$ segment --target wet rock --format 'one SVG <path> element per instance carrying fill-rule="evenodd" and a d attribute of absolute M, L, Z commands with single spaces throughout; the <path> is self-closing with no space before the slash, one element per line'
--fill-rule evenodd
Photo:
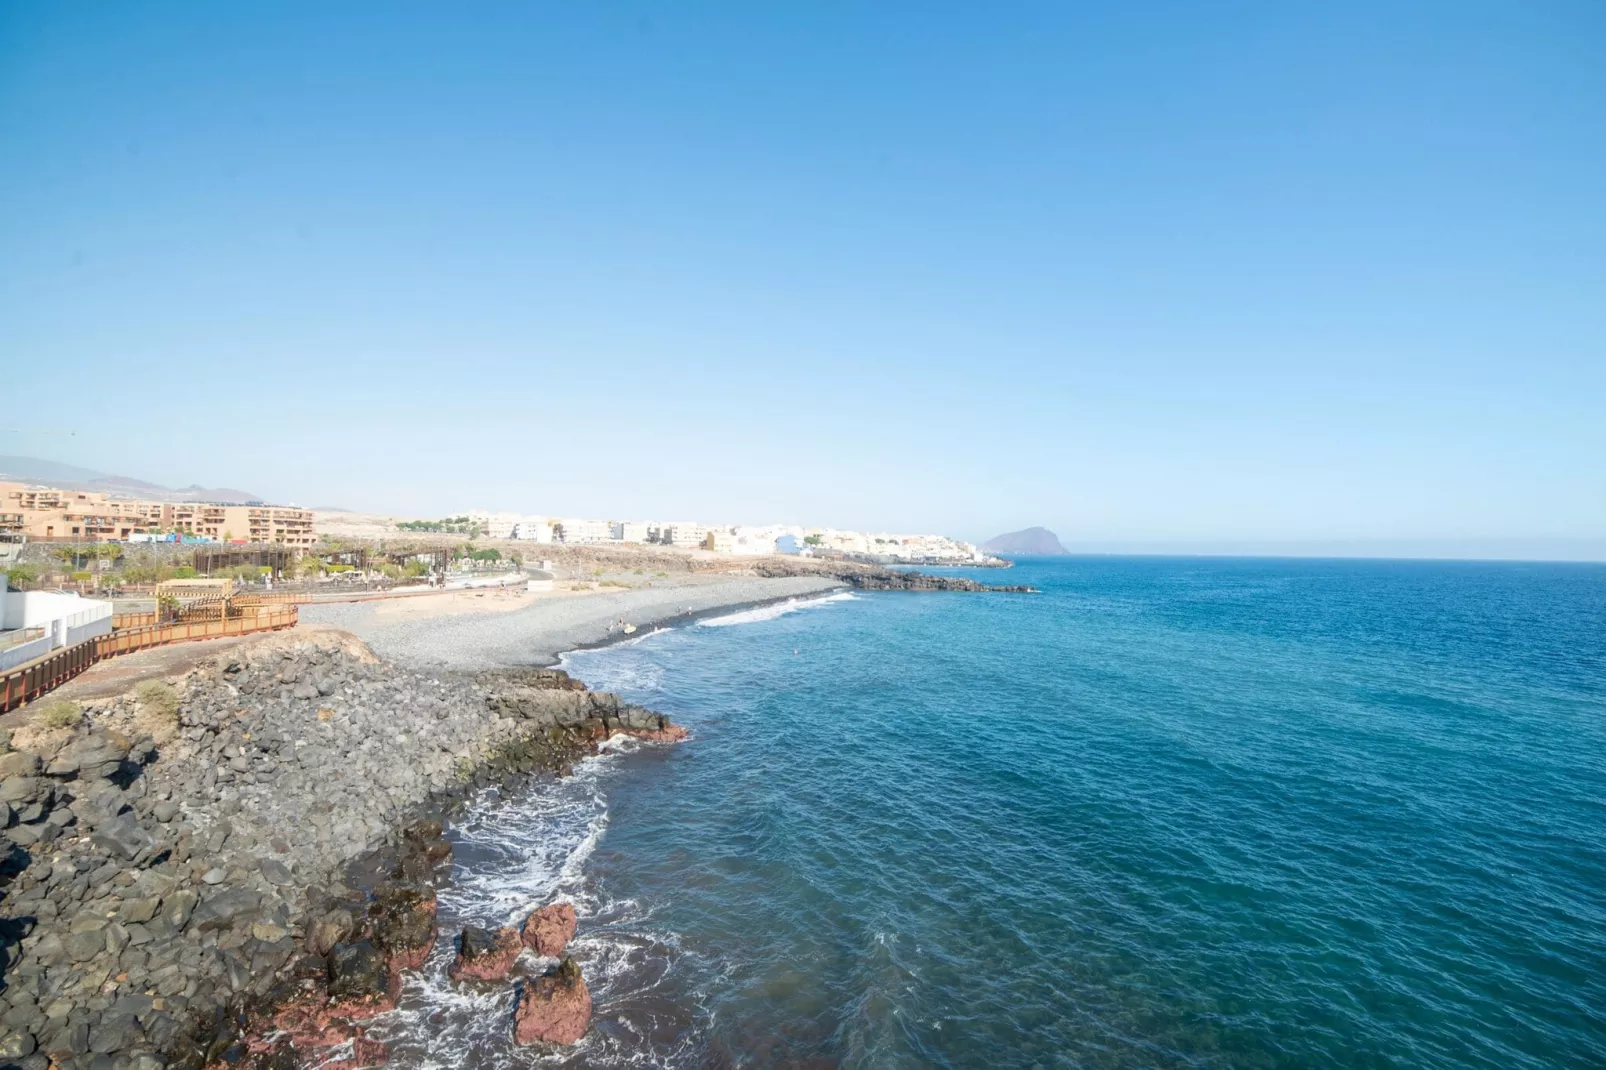
<path fill-rule="evenodd" d="M 468 927 L 460 935 L 458 955 L 447 971 L 454 981 L 496 982 L 505 980 L 524 946 L 517 929 L 510 928 L 492 930 Z"/>
<path fill-rule="evenodd" d="M 436 902 L 433 890 L 424 885 L 404 884 L 391 884 L 378 889 L 370 913 L 373 919 L 374 940 L 389 956 L 391 965 L 396 969 L 417 969 L 426 961 L 437 937 L 435 921 Z"/>
<path fill-rule="evenodd" d="M 339 1014 L 358 1015 L 364 1012 L 375 1013 L 393 1006 L 391 972 L 385 954 L 369 940 L 338 944 L 328 956 L 329 970 L 328 992 Z"/>
<path fill-rule="evenodd" d="M 555 903 L 538 909 L 529 916 L 522 929 L 522 943 L 543 957 L 558 957 L 576 933 L 577 919 L 573 905 L 569 903 Z"/>
<path fill-rule="evenodd" d="M 580 1040 L 588 1029 L 592 1010 L 590 995 L 579 968 L 572 958 L 565 958 L 561 963 L 540 977 L 525 981 L 520 990 L 514 1028 L 514 1041 L 522 1045 L 539 1043 L 572 1044 Z"/>

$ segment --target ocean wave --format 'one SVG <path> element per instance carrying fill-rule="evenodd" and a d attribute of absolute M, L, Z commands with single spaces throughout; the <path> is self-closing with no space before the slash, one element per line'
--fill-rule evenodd
<path fill-rule="evenodd" d="M 780 602 L 697 621 L 698 627 L 719 627 L 761 622 L 774 619 L 801 610 L 837 602 L 858 600 L 857 596 L 850 592 L 843 591 L 824 596 L 800 599 L 793 598 Z"/>

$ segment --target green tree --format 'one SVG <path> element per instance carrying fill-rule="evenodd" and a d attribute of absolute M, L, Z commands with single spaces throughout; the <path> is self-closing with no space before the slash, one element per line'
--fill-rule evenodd
<path fill-rule="evenodd" d="M 19 562 L 8 567 L 5 571 L 7 582 L 10 587 L 19 589 L 35 584 L 39 577 L 39 567 Z"/>

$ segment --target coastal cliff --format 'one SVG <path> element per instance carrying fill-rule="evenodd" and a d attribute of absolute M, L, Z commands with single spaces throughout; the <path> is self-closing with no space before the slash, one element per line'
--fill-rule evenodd
<path fill-rule="evenodd" d="M 34 1070 L 109 1067 L 295 1066 L 302 1048 L 351 1047 L 358 1066 L 383 1061 L 383 1049 L 362 1037 L 360 1019 L 390 1004 L 399 970 L 418 967 L 434 945 L 433 890 L 451 858 L 440 819 L 477 788 L 558 773 L 618 732 L 671 742 L 685 733 L 666 719 L 551 670 L 510 671 L 482 677 L 427 676 L 380 661 L 355 642 L 327 632 L 313 641 L 267 640 L 229 652 L 171 685 L 169 704 L 151 690 L 91 705 L 74 725 L 19 730 L 0 756 L 0 811 L 9 853 L 0 871 L 5 990 L 0 995 L 0 1063 Z"/>

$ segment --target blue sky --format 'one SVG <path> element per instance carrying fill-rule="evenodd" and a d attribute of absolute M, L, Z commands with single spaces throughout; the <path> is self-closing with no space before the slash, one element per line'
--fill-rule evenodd
<path fill-rule="evenodd" d="M 1525 4 L 487 5 L 99 4 L 12 3 L 0 7 L 0 336 L 7 417 L 0 453 L 41 456 L 162 482 L 241 486 L 280 500 L 429 515 L 478 507 L 583 515 L 801 522 L 981 535 L 1041 522 L 1081 548 L 1220 548 L 1606 556 L 1606 5 L 1589 2 Z"/>

